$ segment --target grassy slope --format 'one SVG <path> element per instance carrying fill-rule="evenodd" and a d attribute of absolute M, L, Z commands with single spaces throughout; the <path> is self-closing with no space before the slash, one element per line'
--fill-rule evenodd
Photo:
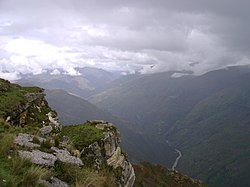
<path fill-rule="evenodd" d="M 40 92 L 43 90 L 36 87 L 22 87 L 15 84 L 11 84 L 7 81 L 0 79 L 0 88 L 1 92 L 0 97 L 1 104 L 0 111 L 1 116 L 0 117 L 0 187 L 15 187 L 42 186 L 37 182 L 41 179 L 48 179 L 52 176 L 55 176 L 66 181 L 70 184 L 74 186 L 116 186 L 115 172 L 112 168 L 104 169 L 97 173 L 96 170 L 87 167 L 81 168 L 74 166 L 60 163 L 56 163 L 56 167 L 55 170 L 49 170 L 49 168 L 45 168 L 32 164 L 30 161 L 21 159 L 17 155 L 18 147 L 13 145 L 13 139 L 19 133 L 38 134 L 39 128 L 34 127 L 32 123 L 22 127 L 12 126 L 3 119 L 9 112 L 13 112 L 23 104 L 27 102 L 24 94 Z M 90 125 L 80 126 L 65 127 L 64 131 L 64 135 L 69 135 L 72 139 L 74 146 L 84 146 L 103 137 L 102 133 L 97 129 Z M 30 112 L 35 118 L 34 119 L 47 118 L 45 113 L 38 110 L 31 110 Z M 39 107 L 39 103 L 36 103 L 34 107 Z M 40 106 L 41 110 L 44 107 Z M 26 117 L 29 118 L 29 113 Z M 45 106 L 48 110 L 49 107 Z"/>
<path fill-rule="evenodd" d="M 26 102 L 25 95 L 25 94 L 29 93 L 33 93 L 40 92 L 43 90 L 37 87 L 22 87 L 16 84 L 12 84 L 6 80 L 0 79 L 0 89 L 1 87 L 0 96 L 0 117 L 5 117 L 9 114 L 16 110 L 19 106 L 24 104 Z"/>
<path fill-rule="evenodd" d="M 77 149 L 81 150 L 82 149 L 86 146 L 91 144 L 103 138 L 104 138 L 103 131 L 99 129 L 95 128 L 95 126 L 88 124 L 83 124 L 81 125 L 76 125 L 68 126 L 64 126 L 61 133 L 61 136 L 68 136 L 74 144 L 75 145 Z"/>

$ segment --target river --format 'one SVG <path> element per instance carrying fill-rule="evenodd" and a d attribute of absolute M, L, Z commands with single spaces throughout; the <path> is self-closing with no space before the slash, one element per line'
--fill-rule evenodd
<path fill-rule="evenodd" d="M 175 150 L 178 154 L 178 156 L 175 161 L 172 167 L 172 171 L 173 169 L 174 171 L 177 166 L 179 161 L 182 156 L 182 154 L 180 150 L 176 149 Z"/>

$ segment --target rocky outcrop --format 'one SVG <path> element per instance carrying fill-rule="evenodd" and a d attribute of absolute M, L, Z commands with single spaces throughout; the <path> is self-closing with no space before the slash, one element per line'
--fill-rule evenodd
<path fill-rule="evenodd" d="M 98 184 L 96 186 L 109 184 L 113 186 L 129 187 L 133 185 L 135 177 L 133 168 L 125 155 L 119 146 L 120 142 L 120 133 L 113 124 L 102 120 L 89 121 L 85 124 L 75 125 L 76 131 L 70 127 L 64 137 L 65 132 L 58 119 L 56 112 L 49 107 L 42 89 L 35 87 L 22 87 L 0 79 L 0 97 L 1 101 L 0 112 L 0 122 L 1 120 L 0 134 L 9 133 L 14 137 L 13 144 L 7 152 L 10 160 L 16 155 L 24 159 L 27 159 L 34 164 L 41 166 L 36 168 L 41 168 L 48 172 L 53 177 L 40 179 L 39 184 L 50 187 L 66 187 L 70 185 L 78 185 L 78 178 L 82 183 L 81 185 L 85 186 L 85 180 L 87 180 L 87 184 Z M 92 175 L 95 181 L 88 181 Z M 15 130 L 7 130 L 14 126 Z M 10 100 L 11 104 L 8 106 Z M 72 179 L 71 174 L 74 175 Z"/>
<path fill-rule="evenodd" d="M 40 129 L 40 134 L 43 136 L 47 135 L 52 132 L 53 129 L 52 126 L 48 125 L 50 126 L 45 126 Z"/>
<path fill-rule="evenodd" d="M 34 137 L 34 135 L 26 134 L 19 133 L 19 134 L 14 140 L 14 144 L 21 146 L 23 146 L 29 148 L 39 148 L 40 146 L 41 145 L 32 142 Z M 42 141 L 46 139 L 41 139 L 41 141 Z"/>
<path fill-rule="evenodd" d="M 128 160 L 126 155 L 124 154 L 119 146 L 120 142 L 120 134 L 119 132 L 114 125 L 105 121 L 101 120 L 100 121 L 97 120 L 89 122 L 92 124 L 97 128 L 103 130 L 104 138 L 97 142 L 95 142 L 88 146 L 88 148 L 82 151 L 82 154 L 86 154 L 85 155 L 90 157 L 94 157 L 96 162 L 95 163 L 97 166 L 106 161 L 107 165 L 111 166 L 115 169 L 119 168 L 121 169 L 120 180 L 120 186 L 131 187 L 133 186 L 135 179 L 135 175 L 134 170 L 131 164 Z"/>
<path fill-rule="evenodd" d="M 134 169 L 131 164 L 128 160 L 126 155 L 119 146 L 120 140 L 120 133 L 113 124 L 106 122 L 100 121 L 90 122 L 89 123 L 96 128 L 101 130 L 104 137 L 86 147 L 80 152 L 80 151 L 74 149 L 69 151 L 67 147 L 70 141 L 70 138 L 64 137 L 65 141 L 60 143 L 60 148 L 54 147 L 54 143 L 51 136 L 44 136 L 51 133 L 51 129 L 46 126 L 41 128 L 40 131 L 41 136 L 28 134 L 19 133 L 17 137 L 16 136 L 13 143 L 25 150 L 19 150 L 18 153 L 21 158 L 28 159 L 33 163 L 46 167 L 51 168 L 55 167 L 56 161 L 61 161 L 59 162 L 75 165 L 79 167 L 85 166 L 83 162 L 80 158 L 92 158 L 94 162 L 93 163 L 93 167 L 99 170 L 102 164 L 110 166 L 115 170 L 119 171 L 118 180 L 119 186 L 123 187 L 132 187 L 134 183 L 135 179 Z M 50 181 L 43 181 L 43 184 L 49 186 L 53 186 L 53 187 L 64 184 L 64 182 L 61 183 L 55 179 L 53 183 Z M 48 144 L 44 150 L 45 142 Z M 77 156 L 73 155 L 78 152 Z"/>
<path fill-rule="evenodd" d="M 49 167 L 54 167 L 55 162 L 57 159 L 57 157 L 51 154 L 39 151 L 40 150 L 32 150 L 31 152 L 29 151 L 25 151 L 19 150 L 21 151 L 18 151 L 20 157 L 24 159 L 28 159 L 33 163 L 44 166 Z"/>
<path fill-rule="evenodd" d="M 107 164 L 114 167 L 115 169 L 119 167 L 123 168 L 122 169 L 122 176 L 121 181 L 124 186 L 128 187 L 133 186 L 135 179 L 135 175 L 134 170 L 131 164 L 125 157 L 126 156 L 122 154 L 121 149 L 122 148 L 118 147 L 117 148 L 113 155 L 107 160 Z"/>
<path fill-rule="evenodd" d="M 39 127 L 46 126 L 50 125 L 51 126 L 54 128 L 54 126 L 57 128 L 61 127 L 59 123 L 56 123 L 56 125 L 52 126 L 51 124 L 50 117 L 49 115 L 46 116 L 47 113 L 51 114 L 55 112 L 50 109 L 47 102 L 44 97 L 46 95 L 42 92 L 43 90 L 38 88 L 39 92 L 33 93 L 27 93 L 20 96 L 23 100 L 16 108 L 9 113 L 8 113 L 6 117 L 5 117 L 7 122 L 13 125 L 17 126 L 21 126 L 23 127 L 27 125 L 31 124 L 35 125 Z"/>
<path fill-rule="evenodd" d="M 55 151 L 55 156 L 58 158 L 56 159 L 62 162 L 71 164 L 79 166 L 83 166 L 83 163 L 81 159 L 74 156 L 71 156 L 68 150 L 59 149 L 55 147 L 52 147 L 51 150 Z"/>
<path fill-rule="evenodd" d="M 22 150 L 19 151 L 19 155 L 23 158 L 30 159 L 32 163 L 33 163 L 46 166 L 53 167 L 56 160 L 58 160 L 65 163 L 73 164 L 79 166 L 83 166 L 83 163 L 81 159 L 71 155 L 66 149 L 61 149 L 54 147 L 49 148 L 51 149 L 46 148 L 52 152 L 53 152 L 53 154 L 44 152 L 36 149 L 42 148 L 40 144 L 50 140 L 41 137 L 28 134 L 19 133 L 19 134 L 14 140 L 14 144 L 25 147 L 26 148 L 32 149 L 32 151 Z M 33 142 L 35 138 L 39 142 L 33 143 Z"/>
<path fill-rule="evenodd" d="M 50 149 L 55 151 L 55 153 L 54 154 L 50 154 L 39 150 L 25 151 L 22 150 L 18 151 L 20 157 L 26 159 L 28 159 L 33 163 L 44 166 L 49 167 L 54 167 L 55 162 L 58 160 L 62 162 L 79 166 L 83 166 L 82 160 L 76 157 L 70 155 L 70 154 L 67 150 L 63 150 L 53 147 Z"/>
<path fill-rule="evenodd" d="M 68 187 L 70 186 L 66 183 L 55 177 L 51 177 L 50 181 L 41 180 L 39 183 L 40 184 L 47 187 Z"/>
<path fill-rule="evenodd" d="M 61 125 L 57 116 L 55 113 L 50 111 L 47 115 L 49 120 L 49 125 L 54 129 L 61 130 Z"/>

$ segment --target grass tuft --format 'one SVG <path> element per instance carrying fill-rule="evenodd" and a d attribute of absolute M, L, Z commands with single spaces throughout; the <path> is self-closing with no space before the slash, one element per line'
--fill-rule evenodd
<path fill-rule="evenodd" d="M 24 173 L 21 183 L 22 186 L 28 186 L 26 187 L 31 186 L 29 187 L 33 186 L 37 186 L 38 185 L 38 181 L 42 179 L 47 179 L 49 175 L 50 177 L 50 173 L 47 169 L 40 167 L 42 166 L 32 166 Z"/>
<path fill-rule="evenodd" d="M 10 150 L 13 143 L 14 135 L 10 133 L 5 133 L 7 134 L 0 134 L 0 140 L 1 138 L 0 145 L 0 154 L 3 155 L 8 155 L 8 151 Z"/>

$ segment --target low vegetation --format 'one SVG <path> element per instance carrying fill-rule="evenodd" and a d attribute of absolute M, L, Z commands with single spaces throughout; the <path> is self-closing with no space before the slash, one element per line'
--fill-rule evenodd
<path fill-rule="evenodd" d="M 67 164 L 61 162 L 57 162 L 56 164 L 55 171 L 57 173 L 57 177 L 64 181 L 67 181 L 69 184 L 74 185 L 77 187 L 87 186 L 106 187 L 110 186 L 111 187 L 116 186 L 116 182 L 112 172 L 107 172 L 103 170 L 96 172 L 96 170 L 87 167 L 83 168 L 79 168 L 79 167 L 73 165 Z"/>
<path fill-rule="evenodd" d="M 29 186 L 37 186 L 37 183 L 39 179 L 45 179 L 48 175 L 49 177 L 50 172 L 49 170 L 35 165 L 33 164 L 28 160 L 24 160 L 17 156 L 17 152 L 13 144 L 13 139 L 15 135 L 15 133 L 14 133 L 8 129 L 7 129 L 0 131 L 0 140 L 1 138 L 0 145 L 0 186 L 3 187 L 16 187 L 20 186 L 24 187 Z M 3 129 L 3 124 L 1 124 L 0 129 Z"/>
<path fill-rule="evenodd" d="M 143 163 L 133 165 L 134 169 L 135 169 L 136 179 L 134 186 L 137 187 L 145 187 L 160 186 L 173 187 L 171 186 L 178 187 L 208 187 L 200 181 L 198 180 L 194 180 L 182 174 L 172 170 L 170 170 L 160 165 L 154 165 L 147 162 L 141 162 Z"/>
<path fill-rule="evenodd" d="M 49 180 L 49 178 L 53 175 L 73 186 L 80 187 L 84 186 L 109 187 L 116 186 L 116 178 L 113 170 L 107 170 L 106 168 L 102 168 L 99 172 L 89 166 L 82 168 L 72 165 L 59 162 L 56 163 L 55 171 L 32 164 L 29 160 L 21 159 L 18 155 L 16 147 L 13 144 L 13 140 L 16 135 L 20 132 L 26 133 L 37 134 L 36 130 L 32 132 L 33 131 L 29 130 L 35 127 L 9 127 L 9 124 L 2 119 L 0 121 L 0 187 L 13 187 L 44 186 L 37 183 L 41 179 Z M 95 141 L 102 137 L 102 133 L 100 131 L 89 124 L 81 125 L 77 128 L 76 126 L 72 126 L 72 129 L 65 127 L 64 132 L 65 135 L 65 129 L 67 129 L 68 135 L 72 137 L 77 146 L 81 146 L 86 145 L 90 142 Z M 50 138 L 46 141 L 40 143 L 37 137 L 35 135 L 32 142 L 42 145 L 40 149 L 49 150 L 52 145 Z M 59 143 L 59 137 L 55 137 L 55 142 Z M 75 129 L 78 134 L 79 132 L 79 136 L 73 133 Z M 76 143 L 80 140 L 80 145 Z M 82 135 L 82 138 L 79 137 Z"/>
<path fill-rule="evenodd" d="M 65 136 L 69 137 L 72 142 L 76 148 L 80 150 L 84 148 L 85 146 L 90 145 L 90 144 L 103 138 L 103 131 L 88 123 L 85 123 L 87 124 L 68 126 L 64 126 L 61 133 L 61 136 Z"/>

